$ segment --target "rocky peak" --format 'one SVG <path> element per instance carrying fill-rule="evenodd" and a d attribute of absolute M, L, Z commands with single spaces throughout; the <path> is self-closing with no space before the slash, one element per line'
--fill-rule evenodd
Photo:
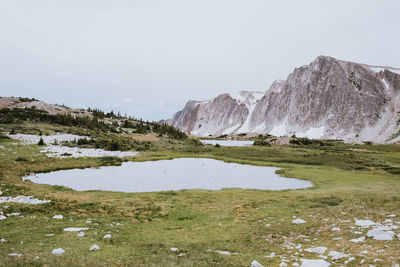
<path fill-rule="evenodd" d="M 265 93 L 242 91 L 236 94 L 223 94 L 212 100 L 205 102 L 199 102 L 194 106 L 186 107 L 182 112 L 191 116 L 191 125 L 184 123 L 185 127 L 181 127 L 182 121 L 173 119 L 169 122 L 178 128 L 199 136 L 211 134 L 216 135 L 222 134 L 241 133 L 289 135 L 307 136 L 313 138 L 324 138 L 343 139 L 351 141 L 377 140 L 381 142 L 387 140 L 394 140 L 400 131 L 397 123 L 399 119 L 400 101 L 398 94 L 400 87 L 400 70 L 388 67 L 379 67 L 338 60 L 334 58 L 325 56 L 318 56 L 312 63 L 297 68 L 289 75 L 285 81 L 275 81 Z"/>

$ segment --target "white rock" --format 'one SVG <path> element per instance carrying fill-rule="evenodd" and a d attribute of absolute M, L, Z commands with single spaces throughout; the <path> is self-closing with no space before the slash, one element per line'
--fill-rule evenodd
<path fill-rule="evenodd" d="M 76 235 L 79 237 L 84 237 L 84 235 L 85 235 L 83 231 L 80 232 Z"/>
<path fill-rule="evenodd" d="M 365 237 L 363 235 L 362 237 L 355 239 L 350 239 L 350 242 L 357 243 L 365 241 Z"/>
<path fill-rule="evenodd" d="M 275 253 L 273 251 L 270 255 L 266 256 L 263 257 L 270 258 L 275 257 Z"/>
<path fill-rule="evenodd" d="M 89 250 L 91 251 L 98 250 L 101 248 L 96 244 L 95 244 L 91 246 Z"/>
<path fill-rule="evenodd" d="M 179 250 L 180 249 L 176 248 L 173 247 L 169 249 L 174 252 L 175 252 Z"/>
<path fill-rule="evenodd" d="M 216 250 L 215 252 L 222 255 L 236 255 L 239 253 L 235 253 L 227 251 L 222 251 Z"/>
<path fill-rule="evenodd" d="M 33 196 L 19 196 L 15 197 L 0 197 L 0 203 L 6 203 L 11 202 L 25 204 L 30 204 L 34 205 L 38 204 L 42 204 L 47 203 L 52 201 L 48 200 L 44 200 L 34 199 Z"/>
<path fill-rule="evenodd" d="M 318 259 L 300 259 L 302 263 L 303 264 L 299 267 L 329 267 L 331 265 L 330 263 L 325 261 L 326 260 Z"/>
<path fill-rule="evenodd" d="M 52 252 L 53 255 L 61 255 L 65 253 L 65 250 L 61 248 L 56 248 L 58 249 L 54 249 Z"/>
<path fill-rule="evenodd" d="M 292 223 L 295 224 L 302 224 L 307 222 L 303 220 L 298 218 L 298 219 L 293 220 Z"/>
<path fill-rule="evenodd" d="M 307 252 L 320 254 L 324 254 L 327 249 L 327 247 L 324 247 L 320 246 L 322 247 L 318 247 L 308 248 L 304 250 Z"/>
<path fill-rule="evenodd" d="M 333 226 L 332 231 L 340 231 L 340 228 L 338 227 L 334 227 Z"/>
<path fill-rule="evenodd" d="M 0 215 L 0 221 L 6 219 L 7 217 L 3 215 Z"/>
<path fill-rule="evenodd" d="M 55 215 L 51 218 L 56 219 L 63 219 L 63 215 Z"/>
<path fill-rule="evenodd" d="M 4 243 L 8 240 L 2 238 L 1 240 L 0 238 L 0 243 Z"/>
<path fill-rule="evenodd" d="M 370 227 L 376 224 L 377 223 L 372 222 L 374 221 L 368 220 L 359 220 L 355 219 L 355 223 L 357 226 L 364 227 Z"/>
<path fill-rule="evenodd" d="M 350 262 L 355 260 L 355 258 L 354 257 L 350 257 L 349 259 L 344 262 L 344 264 L 348 264 Z"/>
<path fill-rule="evenodd" d="M 183 257 L 187 254 L 181 253 L 177 256 L 179 257 Z"/>
<path fill-rule="evenodd" d="M 281 262 L 279 266 L 282 267 L 287 267 L 288 266 L 287 263 L 283 262 Z"/>
<path fill-rule="evenodd" d="M 385 231 L 380 228 L 375 228 L 377 229 L 373 229 L 367 232 L 367 237 L 371 237 L 376 240 L 385 240 L 389 241 L 393 240 L 394 233 L 391 231 Z"/>
<path fill-rule="evenodd" d="M 9 256 L 21 258 L 19 257 L 23 257 L 23 254 L 13 253 L 7 255 Z"/>
<path fill-rule="evenodd" d="M 330 251 L 328 254 L 329 257 L 332 257 L 332 260 L 338 260 L 342 258 L 348 257 L 348 255 L 346 254 L 334 251 Z"/>
<path fill-rule="evenodd" d="M 68 228 L 64 228 L 63 230 L 67 232 L 78 232 L 87 230 L 90 228 L 82 228 L 74 227 L 70 227 Z"/>
<path fill-rule="evenodd" d="M 254 259 L 251 263 L 251 267 L 265 267 L 257 261 L 255 260 Z"/>
<path fill-rule="evenodd" d="M 48 234 L 44 235 L 47 237 L 52 237 L 56 235 L 53 233 Z"/>
<path fill-rule="evenodd" d="M 111 239 L 112 235 L 111 237 L 111 234 L 108 234 L 103 237 L 105 239 Z"/>

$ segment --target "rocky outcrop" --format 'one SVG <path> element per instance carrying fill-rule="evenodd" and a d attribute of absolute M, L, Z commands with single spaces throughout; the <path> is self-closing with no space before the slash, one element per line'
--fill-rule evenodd
<path fill-rule="evenodd" d="M 52 115 L 60 114 L 61 115 L 70 115 L 74 117 L 91 117 L 92 113 L 84 110 L 78 109 L 71 109 L 71 108 L 54 104 L 45 103 L 45 102 L 34 99 L 25 98 L 17 97 L 0 97 L 0 109 L 4 109 L 6 108 L 11 109 L 20 108 L 18 109 L 33 108 L 38 110 L 42 110 Z"/>
<path fill-rule="evenodd" d="M 371 141 L 382 142 L 390 140 L 395 141 L 399 131 L 400 93 L 400 69 L 372 66 L 337 60 L 331 57 L 320 56 L 308 65 L 297 68 L 291 73 L 285 81 L 275 81 L 264 94 L 253 92 L 242 92 L 237 96 L 226 94 L 221 95 L 209 101 L 198 102 L 190 101 L 183 110 L 177 113 L 168 123 L 188 133 L 199 136 L 241 133 L 266 134 L 267 133 L 280 136 L 290 135 L 305 136 L 312 138 L 341 139 L 348 141 Z"/>

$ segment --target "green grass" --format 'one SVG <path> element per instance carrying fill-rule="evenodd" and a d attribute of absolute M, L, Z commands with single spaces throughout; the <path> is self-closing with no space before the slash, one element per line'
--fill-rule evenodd
<path fill-rule="evenodd" d="M 40 205 L 27 205 L 12 203 L 0 203 L 0 211 L 7 213 L 19 212 L 25 217 L 10 217 L 0 222 L 0 237 L 8 241 L 0 244 L 0 265 L 5 266 L 208 266 L 249 266 L 252 260 L 256 260 L 266 266 L 278 266 L 282 260 L 278 256 L 288 257 L 291 263 L 303 253 L 305 258 L 317 258 L 317 255 L 287 248 L 301 243 L 303 247 L 326 246 L 330 250 L 348 253 L 356 258 L 348 266 L 360 266 L 360 261 L 377 266 L 390 266 L 394 263 L 399 263 L 400 243 L 398 239 L 391 241 L 379 241 L 368 239 L 363 243 L 351 243 L 348 239 L 361 237 L 353 233 L 354 218 L 383 222 L 388 214 L 397 214 L 395 220 L 400 221 L 400 176 L 393 171 L 400 167 L 400 148 L 396 146 L 348 145 L 341 144 L 325 147 L 250 147 L 234 148 L 191 145 L 187 143 L 163 139 L 141 155 L 136 161 L 168 159 L 179 157 L 204 157 L 246 164 L 281 167 L 280 175 L 310 180 L 315 186 L 309 189 L 276 191 L 227 189 L 218 191 L 198 190 L 187 190 L 145 193 L 129 193 L 96 191 L 80 192 L 60 186 L 41 185 L 21 181 L 21 176 L 33 172 L 47 172 L 53 170 L 122 164 L 120 160 L 114 158 L 92 159 L 62 159 L 47 158 L 39 153 L 40 147 L 36 145 L 23 146 L 3 138 L 0 143 L 5 149 L 0 150 L 0 187 L 4 195 L 32 195 L 41 199 L 52 199 L 51 203 Z M 76 237 L 76 233 L 63 232 L 64 227 L 90 227 L 83 238 Z M 51 251 L 59 246 L 67 252 L 61 256 L 51 256 Z M 230 256 L 216 254 L 214 250 L 224 250 L 240 253 Z M 306 224 L 292 225 L 293 216 L 307 220 Z M 89 247 L 96 243 L 102 248 L 98 251 L 89 252 Z M 358 256 L 362 250 L 367 250 L 372 254 L 367 257 Z M 8 256 L 12 252 L 24 254 L 20 259 Z M 64 220 L 50 219 L 57 214 L 63 214 Z M 337 233 L 331 231 L 333 225 L 342 229 Z M 112 236 L 111 240 L 102 239 L 109 231 Z M 274 251 L 278 257 L 264 258 Z M 180 248 L 178 252 L 169 251 L 171 247 Z M 50 233 L 55 233 L 54 237 L 45 237 Z M 385 261 L 373 263 L 378 258 Z M 344 260 L 339 260 L 338 265 L 343 264 Z M 85 222 L 91 218 L 91 225 Z M 332 240 L 336 237 L 343 237 L 339 240 Z"/>

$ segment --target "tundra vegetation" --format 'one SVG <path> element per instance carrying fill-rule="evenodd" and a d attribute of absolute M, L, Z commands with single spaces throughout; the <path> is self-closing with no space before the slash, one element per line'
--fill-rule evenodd
<path fill-rule="evenodd" d="M 394 226 L 400 225 L 400 147 L 395 145 L 350 144 L 334 141 L 311 140 L 293 137 L 289 145 L 279 146 L 263 142 L 268 136 L 258 136 L 253 147 L 219 147 L 204 145 L 172 127 L 92 110 L 93 118 L 46 114 L 39 110 L 0 110 L 0 197 L 32 196 L 36 199 L 51 201 L 41 204 L 33 205 L 11 202 L 0 203 L 0 212 L 5 218 L 0 221 L 0 265 L 5 266 L 236 266 L 249 266 L 254 259 L 265 266 L 278 266 L 283 262 L 290 266 L 294 263 L 301 265 L 300 259 L 321 259 L 320 255 L 309 248 L 326 247 L 326 251 L 321 253 L 327 262 L 339 265 L 358 266 L 362 265 L 389 266 L 400 263 L 399 229 Z M 307 189 L 282 191 L 225 189 L 217 191 L 199 190 L 187 190 L 145 193 L 130 193 L 95 191 L 78 192 L 65 187 L 36 184 L 20 179 L 26 174 L 66 169 L 96 167 L 106 165 L 119 165 L 128 160 L 137 161 L 171 159 L 179 157 L 203 157 L 244 164 L 280 167 L 279 175 L 310 180 L 315 186 Z M 67 142 L 63 145 L 80 147 L 140 151 L 139 156 L 121 159 L 114 157 L 90 158 L 63 158 L 47 157 L 39 151 L 43 148 L 38 144 L 27 145 L 8 137 L 9 133 L 47 135 L 66 133 L 83 135 L 88 138 Z M 358 220 L 369 220 L 384 227 L 392 226 L 392 240 L 377 240 L 366 235 L 371 228 L 360 226 Z M 89 228 L 78 232 L 64 231 L 69 227 Z M 331 251 L 347 254 L 342 258 Z"/>

